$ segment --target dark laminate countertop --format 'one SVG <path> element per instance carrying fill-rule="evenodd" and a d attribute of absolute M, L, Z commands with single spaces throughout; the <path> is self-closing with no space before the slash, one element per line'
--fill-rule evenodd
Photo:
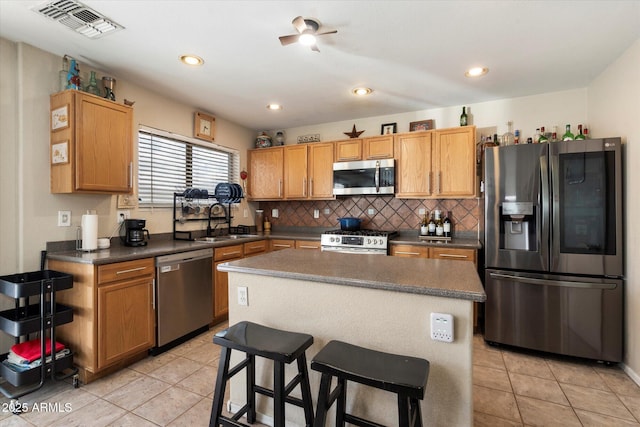
<path fill-rule="evenodd" d="M 219 247 L 240 244 L 252 241 L 266 239 L 319 240 L 322 230 L 313 230 L 307 231 L 299 229 L 289 230 L 285 229 L 270 232 L 254 233 L 257 237 L 244 237 L 209 243 L 178 240 L 173 240 L 170 233 L 158 236 L 153 235 L 147 246 L 139 247 L 129 247 L 122 245 L 117 237 L 112 238 L 110 249 L 101 249 L 89 252 L 65 249 L 48 250 L 47 259 L 99 265 L 165 255 L 210 247 Z M 481 249 L 481 245 L 478 240 L 463 238 L 456 238 L 447 243 L 440 243 L 426 242 L 418 239 L 418 233 L 402 232 L 390 241 L 390 245 L 399 244 L 408 244 L 457 248 Z"/>
<path fill-rule="evenodd" d="M 469 262 L 429 259 L 406 258 L 359 254 L 348 255 L 328 252 L 288 249 L 269 253 L 258 257 L 251 257 L 219 265 L 219 271 L 244 273 L 309 281 L 435 296 L 483 302 L 487 298 L 473 263 Z"/>

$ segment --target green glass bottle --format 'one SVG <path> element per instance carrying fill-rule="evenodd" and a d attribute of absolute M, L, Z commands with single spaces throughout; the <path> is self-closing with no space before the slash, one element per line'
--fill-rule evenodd
<path fill-rule="evenodd" d="M 563 135 L 562 137 L 562 141 L 565 141 L 574 140 L 574 135 L 571 133 L 570 124 L 567 124 L 566 127 L 566 131 Z"/>
<path fill-rule="evenodd" d="M 86 86 L 85 91 L 86 92 L 94 95 L 101 96 L 101 92 L 97 84 L 95 71 L 91 71 L 90 73 L 90 77 L 89 84 Z"/>
<path fill-rule="evenodd" d="M 585 140 L 586 138 L 584 134 L 583 135 L 582 124 L 579 124 L 578 127 L 578 133 L 575 137 L 575 140 Z"/>
<path fill-rule="evenodd" d="M 460 117 L 460 126 L 467 126 L 468 122 L 467 121 L 466 107 L 463 106 L 462 113 Z"/>

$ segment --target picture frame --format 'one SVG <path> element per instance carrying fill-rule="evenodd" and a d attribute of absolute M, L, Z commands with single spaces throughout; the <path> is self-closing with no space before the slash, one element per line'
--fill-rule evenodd
<path fill-rule="evenodd" d="M 54 165 L 65 164 L 69 163 L 69 152 L 68 154 L 69 141 L 62 141 L 64 142 L 55 143 L 51 145 L 51 164 Z"/>
<path fill-rule="evenodd" d="M 389 123 L 385 124 L 381 124 L 381 135 L 392 134 L 398 133 L 397 132 L 397 123 Z"/>
<path fill-rule="evenodd" d="M 211 142 L 215 141 L 215 118 L 212 116 L 205 113 L 200 112 L 196 112 L 194 118 L 194 135 L 196 138 Z"/>
<path fill-rule="evenodd" d="M 69 104 L 65 104 L 67 105 L 62 106 L 51 111 L 51 130 L 54 131 L 60 130 L 69 127 Z"/>
<path fill-rule="evenodd" d="M 415 131 L 423 131 L 432 130 L 435 128 L 434 125 L 434 120 L 432 119 L 427 119 L 429 120 L 424 120 L 420 121 L 410 122 L 409 130 L 412 132 Z"/>

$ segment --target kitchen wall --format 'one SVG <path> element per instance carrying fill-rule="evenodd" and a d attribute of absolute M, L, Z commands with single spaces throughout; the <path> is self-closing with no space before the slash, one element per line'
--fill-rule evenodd
<path fill-rule="evenodd" d="M 0 70 L 2 74 L 0 100 L 2 108 L 0 134 L 2 141 L 0 180 L 0 240 L 0 274 L 37 270 L 40 266 L 40 252 L 48 241 L 74 240 L 81 216 L 88 209 L 95 209 L 99 217 L 99 236 L 109 236 L 116 226 L 117 197 L 112 195 L 50 194 L 49 149 L 49 95 L 58 91 L 58 73 L 62 64 L 62 58 L 28 45 L 0 39 Z M 125 98 L 134 101 L 134 131 L 140 125 L 156 128 L 187 136 L 193 136 L 193 114 L 199 108 L 175 102 L 166 96 L 142 88 L 128 82 L 124 76 L 113 75 L 117 80 L 115 93 L 119 103 Z M 237 149 L 241 154 L 240 167 L 246 165 L 246 149 L 252 146 L 256 133 L 226 120 L 211 111 L 216 118 L 216 143 Z M 131 218 L 145 218 L 151 234 L 170 232 L 172 228 L 172 214 L 170 209 L 135 209 L 131 211 Z M 70 210 L 72 214 L 71 227 L 57 227 L 57 214 L 58 210 Z M 242 213 L 247 207 L 249 219 L 253 218 L 252 205 L 243 202 L 236 211 Z M 88 74 L 91 68 L 80 63 L 81 74 Z M 103 73 L 97 69 L 99 78 Z"/>
<path fill-rule="evenodd" d="M 637 195 L 640 178 L 640 103 L 640 74 L 637 69 L 640 62 L 640 40 L 637 40 L 625 53 L 592 82 L 588 89 L 588 117 L 595 129 L 599 129 L 598 136 L 613 135 L 622 135 L 623 141 L 625 196 L 624 200 L 625 230 L 625 274 L 626 278 L 625 301 L 625 364 L 628 372 L 640 385 L 640 262 L 640 221 L 640 200 Z"/>

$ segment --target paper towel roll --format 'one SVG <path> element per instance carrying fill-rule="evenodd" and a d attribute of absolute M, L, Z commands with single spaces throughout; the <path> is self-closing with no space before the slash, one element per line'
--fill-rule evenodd
<path fill-rule="evenodd" d="M 98 216 L 94 214 L 84 214 L 81 221 L 82 235 L 82 250 L 88 251 L 98 249 Z"/>

